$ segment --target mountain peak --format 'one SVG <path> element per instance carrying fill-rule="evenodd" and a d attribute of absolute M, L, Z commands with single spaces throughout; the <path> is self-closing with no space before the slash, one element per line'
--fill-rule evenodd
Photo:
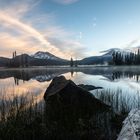
<path fill-rule="evenodd" d="M 100 52 L 103 53 L 103 56 L 110 55 L 111 55 L 115 52 L 119 52 L 124 55 L 129 54 L 134 51 L 131 51 L 133 50 L 127 49 L 116 48 L 113 48 Z"/>
<path fill-rule="evenodd" d="M 39 51 L 37 52 L 33 55 L 32 56 L 32 57 L 40 59 L 48 59 L 55 60 L 59 58 L 57 57 L 52 54 L 48 52 Z"/>

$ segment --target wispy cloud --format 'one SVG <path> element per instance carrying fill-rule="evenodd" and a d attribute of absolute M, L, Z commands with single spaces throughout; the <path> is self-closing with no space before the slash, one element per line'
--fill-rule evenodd
<path fill-rule="evenodd" d="M 67 40 L 63 40 L 59 39 L 52 37 L 54 38 L 49 38 L 49 40 L 51 43 L 52 44 L 55 46 L 59 47 L 61 51 L 62 49 L 65 54 L 69 54 L 69 56 L 73 56 L 75 58 L 80 58 L 84 56 L 85 48 L 85 46 L 79 42 L 78 41 L 70 40 L 71 39 Z"/>
<path fill-rule="evenodd" d="M 35 38 L 39 41 L 40 41 L 40 43 L 47 46 L 47 45 L 51 45 L 50 44 L 47 40 L 47 39 L 44 38 L 42 34 L 32 27 L 14 18 L 2 12 L 0 12 L 0 20 L 3 24 L 3 25 L 7 23 L 8 23 L 10 28 L 11 28 L 11 27 L 19 30 L 19 29 L 29 34 L 26 34 Z"/>
<path fill-rule="evenodd" d="M 10 56 L 11 55 L 11 51 L 16 50 L 20 53 L 24 52 L 25 53 L 33 53 L 38 50 L 47 51 L 61 57 L 67 58 L 71 56 L 72 55 L 76 55 L 79 57 L 82 55 L 76 50 L 80 49 L 83 49 L 84 47 L 81 43 L 73 39 L 70 39 L 72 34 L 67 31 L 60 26 L 56 25 L 50 25 L 49 18 L 48 14 L 41 16 L 40 15 L 41 19 L 36 20 L 37 18 L 36 16 L 32 18 L 28 19 L 25 18 L 24 15 L 28 14 L 29 11 L 31 11 L 31 7 L 33 7 L 37 5 L 37 3 L 31 6 L 29 2 L 26 2 L 32 0 L 25 0 L 27 1 L 21 5 L 17 4 L 17 3 L 12 6 L 6 8 L 2 10 L 0 10 L 0 26 L 1 24 L 0 31 L 0 40 L 1 44 L 0 51 L 0 55 L 6 55 Z M 40 20 L 42 21 L 41 25 L 43 25 L 43 30 L 36 27 L 37 23 L 40 24 Z M 46 17 L 47 18 L 47 24 L 46 22 Z M 69 4 L 70 2 L 67 1 Z M 47 25 L 45 28 L 46 23 Z M 35 18 L 35 23 L 34 21 Z M 44 23 L 42 22 L 45 21 Z"/>
<path fill-rule="evenodd" d="M 92 27 L 95 28 L 97 25 L 97 18 L 95 16 L 93 19 Z"/>
<path fill-rule="evenodd" d="M 138 38 L 136 39 L 135 39 L 131 41 L 130 41 L 126 44 L 125 45 L 124 49 L 128 49 L 134 52 L 137 52 L 140 47 L 140 39 Z"/>
<path fill-rule="evenodd" d="M 15 37 L 7 33 L 2 33 L 1 31 L 0 36 L 1 47 L 0 48 L 1 54 L 0 54 L 1 56 L 5 56 L 12 57 L 12 52 L 16 50 L 18 54 L 26 53 L 30 53 L 30 55 L 33 51 L 37 51 L 41 50 L 43 51 L 46 49 L 43 49 L 37 46 L 40 45 L 36 42 L 35 41 L 33 42 L 29 39 L 24 36 Z"/>
<path fill-rule="evenodd" d="M 78 0 L 53 0 L 53 1 L 58 3 L 61 4 L 67 5 L 80 1 Z"/>

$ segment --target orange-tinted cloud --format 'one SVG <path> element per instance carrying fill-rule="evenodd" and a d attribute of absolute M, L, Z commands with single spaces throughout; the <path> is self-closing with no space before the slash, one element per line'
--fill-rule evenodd
<path fill-rule="evenodd" d="M 60 57 L 67 58 L 69 59 L 72 56 L 80 57 L 81 55 L 78 50 L 84 48 L 84 47 L 80 42 L 75 40 L 71 38 L 71 33 L 70 33 L 61 27 L 57 25 L 50 25 L 50 24 L 49 20 L 48 15 L 43 15 L 41 19 L 42 24 L 43 22 L 43 17 L 45 21 L 45 23 L 43 24 L 47 24 L 46 28 L 44 27 L 43 32 L 41 29 L 35 28 L 33 20 L 36 19 L 36 16 L 32 18 L 28 19 L 24 18 L 25 13 L 27 13 L 31 10 L 31 6 L 27 5 L 30 3 L 22 3 L 22 5 L 16 4 L 14 4 L 13 8 L 12 6 L 8 7 L 3 10 L 0 10 L 0 22 L 1 26 L 0 31 L 0 40 L 1 44 L 0 51 L 0 56 L 2 55 L 3 56 L 8 55 L 6 56 L 11 56 L 12 51 L 17 50 L 18 53 L 27 53 L 32 54 L 39 50 L 42 51 L 47 51 L 56 55 Z M 35 22 L 39 24 L 40 24 L 40 20 L 39 20 Z M 46 17 L 49 21 L 46 23 Z"/>

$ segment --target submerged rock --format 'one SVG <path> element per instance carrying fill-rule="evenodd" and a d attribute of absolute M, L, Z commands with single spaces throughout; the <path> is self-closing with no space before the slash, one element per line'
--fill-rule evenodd
<path fill-rule="evenodd" d="M 76 85 L 73 81 L 69 80 L 66 80 L 65 77 L 61 76 L 53 79 L 50 85 L 46 91 L 44 97 L 46 105 L 46 112 L 45 110 L 46 116 L 46 123 L 47 129 L 48 131 L 46 135 L 48 135 L 48 139 L 51 138 L 64 140 L 67 139 L 90 139 L 88 140 L 99 139 L 97 140 L 106 139 L 111 140 L 116 139 L 116 130 L 111 128 L 111 120 L 113 115 L 111 111 L 110 107 L 94 97 L 91 93 L 84 89 Z"/>
<path fill-rule="evenodd" d="M 59 76 L 61 77 L 57 77 L 52 80 L 52 82 L 46 91 L 44 97 L 46 99 L 51 96 L 53 96 L 53 97 L 52 98 L 56 96 L 59 98 L 56 99 L 61 99 L 61 101 L 68 103 L 68 102 L 74 104 L 78 105 L 76 104 L 78 103 L 83 105 L 81 106 L 86 106 L 84 107 L 91 105 L 94 109 L 96 108 L 105 109 L 109 109 L 109 106 L 105 104 L 99 100 L 95 98 L 92 94 L 83 88 L 80 88 L 82 87 L 76 85 L 73 81 L 69 80 L 66 80 L 64 76 Z M 52 95 L 56 95 L 54 96 Z"/>
<path fill-rule="evenodd" d="M 88 91 L 99 89 L 104 89 L 101 87 L 96 87 L 92 85 L 88 85 L 80 84 L 81 85 L 77 85 L 80 87 L 87 90 Z"/>

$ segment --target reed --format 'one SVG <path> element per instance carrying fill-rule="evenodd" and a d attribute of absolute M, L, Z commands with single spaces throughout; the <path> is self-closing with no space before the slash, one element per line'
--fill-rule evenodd
<path fill-rule="evenodd" d="M 105 103 L 111 106 L 112 109 L 117 113 L 121 115 L 126 114 L 128 114 L 129 113 L 131 109 L 138 108 L 139 110 L 140 106 L 140 94 L 138 90 L 137 93 L 131 96 L 126 93 L 122 92 L 122 90 L 120 89 L 116 90 L 118 91 L 113 91 L 109 89 L 106 90 L 97 90 L 97 91 L 93 93 L 95 97 L 99 99 Z"/>
<path fill-rule="evenodd" d="M 115 139 L 121 128 L 121 124 L 124 118 L 122 120 L 122 116 L 126 116 L 129 111 L 134 107 L 140 108 L 139 99 L 139 92 L 135 97 L 131 98 L 125 94 L 125 97 L 121 90 L 114 91 L 108 90 L 98 90 L 94 92 L 94 95 L 101 100 L 112 107 L 112 108 L 119 116 L 114 114 L 110 112 L 104 112 L 100 114 L 95 114 L 92 116 L 88 116 L 85 112 L 85 118 L 84 116 L 84 112 L 80 119 L 78 117 L 81 112 L 80 111 L 86 112 L 87 108 L 80 110 L 76 110 L 76 114 L 72 113 L 75 107 L 71 106 L 71 110 L 67 110 L 65 105 L 60 103 L 59 106 L 54 102 L 50 100 L 50 102 L 44 103 L 43 100 L 39 102 L 36 98 L 32 93 L 15 94 L 15 91 L 13 90 L 11 96 L 7 98 L 6 89 L 1 91 L 0 106 L 0 139 L 5 140 L 29 140 L 33 139 L 34 140 L 51 139 L 52 137 L 55 139 L 59 138 L 63 139 L 71 137 L 72 138 L 83 138 L 83 136 L 88 136 L 95 137 L 100 139 L 102 137 L 106 138 Z M 93 109 L 93 106 L 89 106 L 89 108 Z M 111 121 L 113 119 L 113 127 Z M 74 124 L 76 126 L 73 128 Z"/>

